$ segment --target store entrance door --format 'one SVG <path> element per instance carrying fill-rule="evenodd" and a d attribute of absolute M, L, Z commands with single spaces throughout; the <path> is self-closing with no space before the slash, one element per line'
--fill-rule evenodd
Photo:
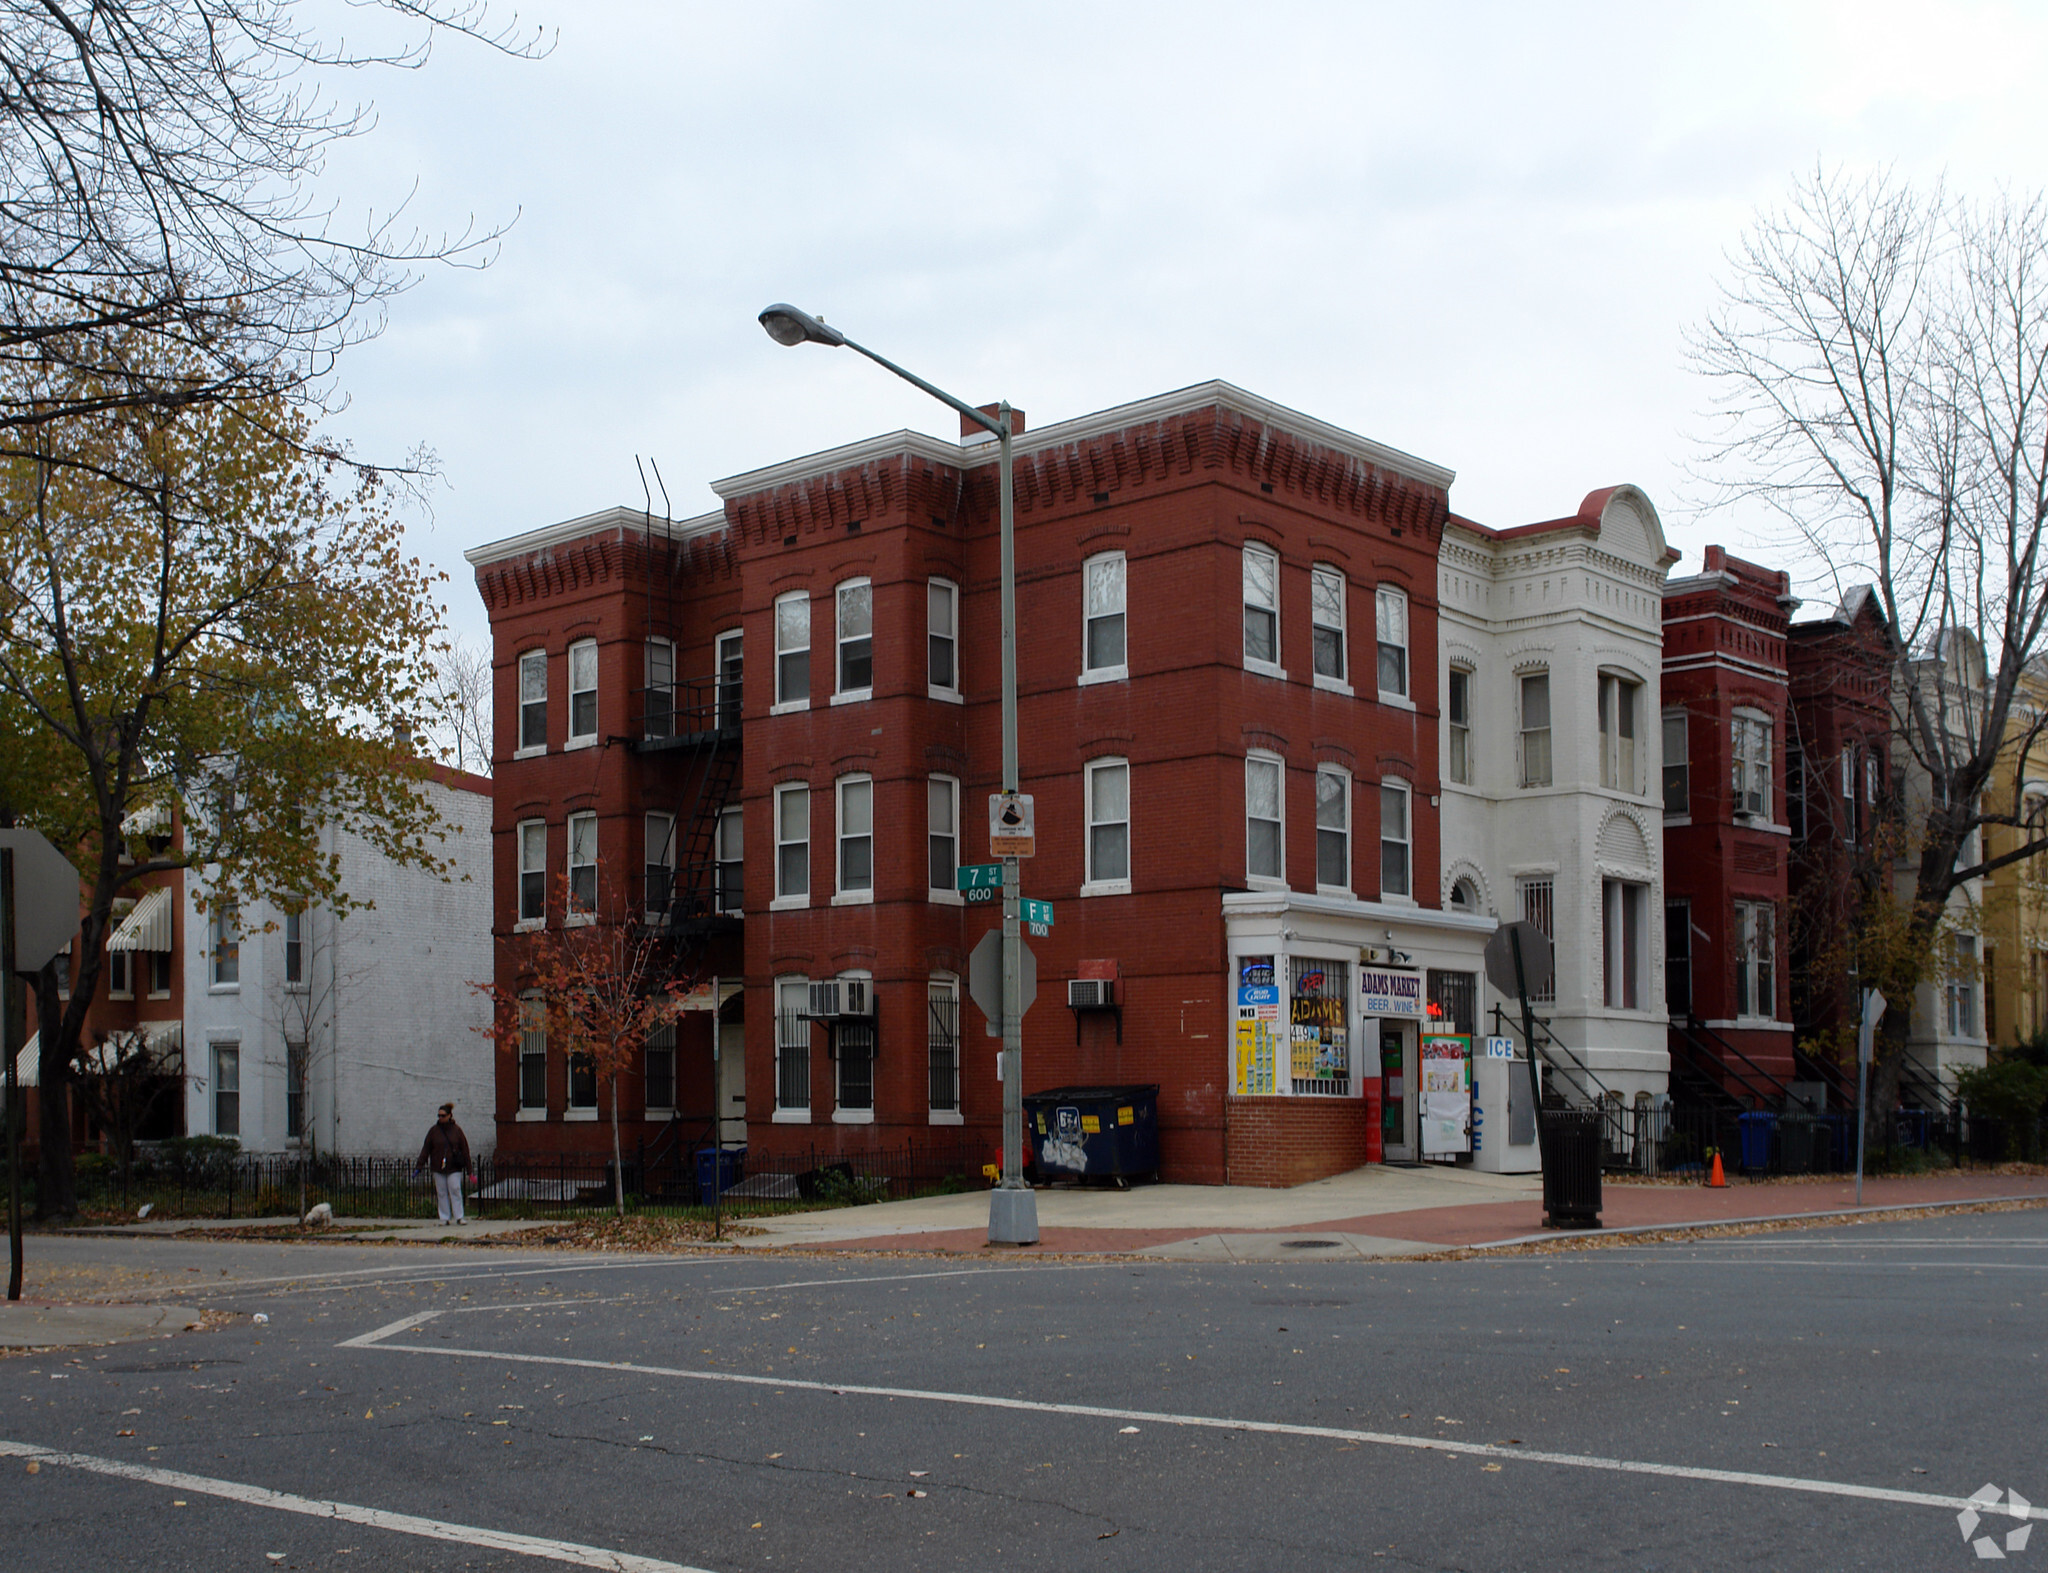
<path fill-rule="evenodd" d="M 1417 1094 L 1416 1038 L 1413 1026 L 1384 1018 L 1379 1023 L 1380 1057 L 1382 1081 L 1382 1134 L 1383 1160 L 1392 1163 L 1415 1163 L 1417 1148 L 1416 1106 Z"/>

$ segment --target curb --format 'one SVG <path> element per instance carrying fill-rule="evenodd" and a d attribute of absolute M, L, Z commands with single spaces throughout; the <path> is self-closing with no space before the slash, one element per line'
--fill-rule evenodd
<path fill-rule="evenodd" d="M 2048 1193 L 2031 1192 L 2011 1195 L 1978 1197 L 1965 1200 L 1894 1204 L 1803 1213 L 1775 1214 L 1627 1226 L 1589 1230 L 1545 1230 L 1535 1234 L 1458 1246 L 1443 1246 L 1447 1250 L 1483 1251 L 1546 1242 L 1607 1239 L 1680 1230 L 1707 1230 L 1756 1224 L 1836 1220 L 1875 1217 L 1891 1214 L 1954 1210 L 2015 1202 L 2031 1202 L 2048 1206 Z"/>

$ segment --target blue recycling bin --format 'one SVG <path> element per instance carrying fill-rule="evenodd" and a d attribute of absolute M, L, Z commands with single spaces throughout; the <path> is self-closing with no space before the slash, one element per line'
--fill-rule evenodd
<path fill-rule="evenodd" d="M 717 1192 L 722 1193 L 732 1190 L 744 1177 L 745 1148 L 718 1149 L 707 1147 L 696 1152 L 696 1171 L 700 1205 L 712 1204 L 715 1172 Z"/>
<path fill-rule="evenodd" d="M 1776 1114 L 1766 1111 L 1751 1111 L 1738 1116 L 1738 1141 L 1741 1167 L 1745 1172 L 1760 1173 L 1769 1167 L 1771 1144 L 1777 1121 Z"/>

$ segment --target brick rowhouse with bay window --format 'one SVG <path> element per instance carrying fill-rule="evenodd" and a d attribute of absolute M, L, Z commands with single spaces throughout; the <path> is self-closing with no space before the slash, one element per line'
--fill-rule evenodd
<path fill-rule="evenodd" d="M 1056 905 L 1052 929 L 1031 939 L 1040 987 L 1023 1025 L 1026 1092 L 1070 1084 L 1158 1083 L 1163 1173 L 1179 1181 L 1293 1184 L 1383 1156 L 1382 1028 L 1409 1077 L 1428 1012 L 1474 1018 L 1487 915 L 1445 909 L 1440 890 L 1437 566 L 1452 473 L 1218 382 L 1023 433 L 1015 443 L 1021 789 L 1036 798 L 1037 855 L 1022 864 L 1023 894 Z M 898 432 L 716 483 L 723 511 L 671 527 L 623 509 L 509 539 L 469 554 L 492 615 L 497 679 L 500 980 L 510 982 L 521 923 L 561 921 L 557 882 L 520 917 L 527 863 L 567 875 L 592 831 L 599 860 L 641 859 L 652 815 L 675 816 L 668 904 L 645 902 L 700 987 L 677 1032 L 668 1108 L 625 1090 L 630 1143 L 718 1113 L 743 1118 L 750 1173 L 886 1148 L 995 1154 L 1001 1138 L 995 1043 L 965 992 L 968 954 L 1000 915 L 954 891 L 956 866 L 988 861 L 988 796 L 1001 783 L 996 445 Z M 500 1150 L 597 1149 L 605 1138 L 580 1118 L 571 1072 L 543 1044 L 500 1059 Z M 519 748 L 523 664 L 545 710 L 546 739 Z M 1108 1009 L 1069 1009 L 1068 980 L 1107 979 Z M 677 688 L 663 736 L 649 735 L 647 690 Z M 594 662 L 596 719 L 574 714 Z M 713 1085 L 712 1020 L 724 1046 Z"/>

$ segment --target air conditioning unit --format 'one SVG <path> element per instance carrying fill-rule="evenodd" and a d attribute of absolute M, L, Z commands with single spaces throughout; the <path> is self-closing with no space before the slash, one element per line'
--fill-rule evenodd
<path fill-rule="evenodd" d="M 1748 815 L 1761 816 L 1766 812 L 1763 794 L 1752 790 L 1745 790 L 1741 795 L 1741 812 Z"/>
<path fill-rule="evenodd" d="M 835 1019 L 841 1014 L 842 980 L 812 981 L 809 985 L 809 1001 L 808 1016 L 813 1019 Z"/>
<path fill-rule="evenodd" d="M 844 1018 L 868 1018 L 874 1015 L 874 997 L 871 980 L 858 978 L 843 978 L 810 982 L 808 1017 L 817 1020 L 832 1020 Z"/>
<path fill-rule="evenodd" d="M 1115 1004 L 1115 979 L 1085 979 L 1077 978 L 1067 981 L 1068 1004 L 1071 1009 L 1084 1010 L 1112 1008 Z"/>

